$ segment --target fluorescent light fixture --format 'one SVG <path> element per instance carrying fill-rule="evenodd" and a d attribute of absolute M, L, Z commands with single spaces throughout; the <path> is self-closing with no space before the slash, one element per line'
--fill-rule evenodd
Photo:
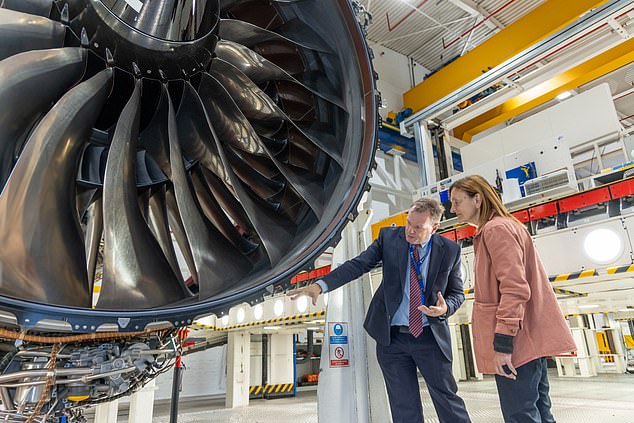
<path fill-rule="evenodd" d="M 620 309 L 619 312 L 634 312 L 634 309 L 630 308 L 626 308 L 624 309 Z"/>
<path fill-rule="evenodd" d="M 266 330 L 278 330 L 281 328 L 277 326 L 264 326 L 263 329 Z"/>
<path fill-rule="evenodd" d="M 237 319 L 238 323 L 242 323 L 244 321 L 245 317 L 245 311 L 243 307 L 242 307 L 238 309 L 237 314 Z"/>
<path fill-rule="evenodd" d="M 229 322 L 229 317 L 230 316 L 226 315 L 222 317 L 221 322 L 223 326 L 227 326 Z"/>
<path fill-rule="evenodd" d="M 565 91 L 556 96 L 556 99 L 560 101 L 562 101 L 572 96 L 572 93 L 569 91 Z"/>
<path fill-rule="evenodd" d="M 600 306 L 596 304 L 588 304 L 586 305 L 579 305 L 578 308 L 582 309 L 593 308 L 597 308 Z"/>
<path fill-rule="evenodd" d="M 610 229 L 605 228 L 601 228 L 592 231 L 587 235 L 584 241 L 584 249 L 587 256 L 594 262 L 598 264 L 608 264 L 615 261 L 623 252 L 624 244 L 622 239 L 617 233 Z"/>
<path fill-rule="evenodd" d="M 282 300 L 280 299 L 278 299 L 274 304 L 274 314 L 279 317 L 284 311 L 284 304 Z"/>
<path fill-rule="evenodd" d="M 308 327 L 305 329 L 310 330 L 317 331 L 319 330 L 323 330 L 323 327 Z"/>
<path fill-rule="evenodd" d="M 261 319 L 263 315 L 263 308 L 261 304 L 257 304 L 254 308 L 254 318 L 257 320 Z"/>
<path fill-rule="evenodd" d="M 304 313 L 307 310 L 308 306 L 308 299 L 306 296 L 302 296 L 298 298 L 297 303 L 297 308 L 300 313 Z"/>

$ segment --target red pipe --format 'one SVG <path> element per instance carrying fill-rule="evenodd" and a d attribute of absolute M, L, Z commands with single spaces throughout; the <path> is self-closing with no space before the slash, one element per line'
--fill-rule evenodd
<path fill-rule="evenodd" d="M 407 19 L 416 12 L 419 8 L 425 4 L 428 0 L 423 0 L 408 13 L 401 19 L 392 27 L 390 23 L 389 16 L 388 12 L 386 15 L 387 22 L 388 28 L 388 32 L 391 32 L 399 26 Z"/>
<path fill-rule="evenodd" d="M 443 44 L 443 48 L 445 49 L 449 47 L 462 38 L 466 35 L 472 32 L 481 25 L 495 15 L 507 7 L 511 4 L 517 0 L 511 0 L 487 16 L 481 21 L 468 30 L 463 33 L 455 39 L 445 46 L 444 39 L 442 40 Z"/>
<path fill-rule="evenodd" d="M 629 120 L 628 119 L 634 118 L 634 115 L 630 115 L 630 116 L 625 117 L 619 120 L 621 121 L 621 122 L 625 120 Z"/>

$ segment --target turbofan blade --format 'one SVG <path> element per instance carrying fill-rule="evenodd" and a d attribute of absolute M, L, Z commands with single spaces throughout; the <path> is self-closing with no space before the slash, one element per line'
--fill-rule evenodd
<path fill-rule="evenodd" d="M 228 140 L 229 144 L 236 145 L 235 140 L 240 137 L 249 139 L 251 143 L 257 144 L 257 148 L 252 148 L 256 152 L 262 152 L 281 173 L 294 189 L 319 217 L 324 210 L 320 203 L 323 199 L 319 193 L 323 190 L 317 188 L 314 184 L 306 185 L 299 175 L 277 160 L 268 150 L 259 138 L 238 106 L 220 82 L 211 76 L 203 75 L 199 89 L 201 97 L 213 122 L 232 122 L 231 126 L 222 125 L 215 126 L 218 137 L 222 140 Z M 255 167 L 235 167 L 236 173 L 244 172 Z M 212 98 L 216 101 L 212 103 L 207 100 Z M 251 188 L 255 190 L 255 184 L 250 184 Z M 238 142 L 238 146 L 243 145 Z M 247 150 L 247 154 L 252 152 Z"/>
<path fill-rule="evenodd" d="M 0 49 L 0 60 L 25 51 L 62 47 L 66 31 L 65 26 L 58 22 L 42 17 L 0 8 Z"/>
<path fill-rule="evenodd" d="M 59 99 L 72 85 L 80 80 L 84 72 L 87 52 L 80 48 L 64 48 L 60 49 L 33 51 L 13 56 L 0 62 L 0 107 L 2 111 L 0 115 L 0 190 L 4 186 L 15 161 L 15 150 L 22 146 L 34 121 L 47 112 L 53 102 Z"/>
<path fill-rule="evenodd" d="M 87 211 L 87 219 L 85 235 L 85 246 L 87 258 L 87 282 L 89 289 L 92 294 L 100 247 L 103 236 L 103 203 L 99 197 L 98 199 L 91 204 Z"/>
<path fill-rule="evenodd" d="M 177 277 L 182 281 L 182 274 L 181 274 L 170 231 L 167 208 L 166 189 L 163 184 L 153 192 L 149 199 L 149 223 L 153 233 L 159 243 L 164 254 Z"/>
<path fill-rule="evenodd" d="M 168 125 L 171 171 L 175 195 L 180 213 L 183 218 L 183 223 L 192 251 L 198 275 L 199 298 L 203 299 L 219 293 L 235 284 L 243 276 L 251 270 L 251 264 L 232 245 L 227 242 L 223 235 L 205 221 L 202 216 L 201 211 L 195 200 L 186 174 L 178 139 L 178 132 L 176 126 L 176 117 L 170 98 L 169 103 Z"/>
<path fill-rule="evenodd" d="M 53 4 L 53 0 L 0 0 L 0 7 L 16 11 L 37 15 L 48 17 L 50 13 Z"/>
<path fill-rule="evenodd" d="M 69 91 L 41 121 L 30 137 L 0 197 L 0 261 L 3 265 L 0 293 L 20 298 L 52 304 L 72 305 L 85 307 L 90 305 L 87 282 L 87 267 L 85 250 L 76 208 L 75 187 L 77 165 L 84 143 L 87 139 L 111 87 L 112 71 L 107 69 Z"/>
<path fill-rule="evenodd" d="M 107 160 L 103 189 L 103 197 L 104 205 L 118 205 L 114 207 L 104 207 L 104 225 L 105 231 L 104 254 L 104 274 L 101 294 L 96 307 L 110 309 L 133 309 L 163 306 L 187 298 L 190 294 L 180 279 L 176 275 L 146 223 L 139 207 L 135 174 L 136 152 L 139 128 L 142 80 L 136 80 L 133 94 L 123 110 L 116 126 Z M 143 251 L 143 254 L 129 254 L 133 251 Z"/>
<path fill-rule="evenodd" d="M 271 204 L 252 198 L 243 185 L 233 168 L 231 162 L 225 152 L 222 144 L 212 125 L 209 117 L 205 111 L 204 115 L 206 119 L 208 128 L 212 135 L 212 141 L 221 160 L 221 164 L 225 170 L 225 174 L 229 181 L 236 195 L 254 228 L 260 237 L 264 246 L 270 261 L 274 265 L 280 261 L 283 255 L 283 251 L 287 249 L 292 242 L 296 227 L 284 217 L 270 209 Z M 196 92 L 192 90 L 192 95 L 202 103 L 202 101 Z"/>
<path fill-rule="evenodd" d="M 301 31 L 293 33 L 293 39 L 288 37 L 243 21 L 231 19 L 221 19 L 219 29 L 220 38 L 236 42 L 250 48 L 258 44 L 269 41 L 282 41 L 289 42 L 303 48 L 305 48 L 325 53 L 332 52 L 325 42 L 310 29 L 310 27 L 304 24 Z M 293 31 L 285 31 L 290 34 Z"/>

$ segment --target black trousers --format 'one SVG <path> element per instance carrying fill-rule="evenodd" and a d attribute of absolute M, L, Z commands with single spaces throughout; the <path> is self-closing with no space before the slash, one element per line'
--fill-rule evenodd
<path fill-rule="evenodd" d="M 392 328 L 391 344 L 387 346 L 377 345 L 377 358 L 383 373 L 387 389 L 393 421 L 395 423 L 419 423 L 424 422 L 417 372 L 416 368 L 420 370 L 428 389 L 439 419 L 440 423 L 471 423 L 463 401 L 457 394 L 457 385 L 453 377 L 451 361 L 447 359 L 440 349 L 429 327 L 425 327 L 422 334 L 417 338 L 408 333 L 399 332 L 398 328 Z"/>
<path fill-rule="evenodd" d="M 549 395 L 549 384 L 547 374 L 547 363 L 545 358 L 539 358 L 517 368 L 517 377 L 515 381 L 502 376 L 496 375 L 496 382 L 502 411 L 505 423 L 556 423 L 551 413 L 551 401 Z"/>

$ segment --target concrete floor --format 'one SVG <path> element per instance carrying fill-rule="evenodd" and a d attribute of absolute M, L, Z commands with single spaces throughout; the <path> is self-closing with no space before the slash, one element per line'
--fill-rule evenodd
<path fill-rule="evenodd" d="M 551 397 L 553 401 L 553 411 L 558 423 L 622 423 L 634 421 L 634 375 L 604 375 L 589 379 L 561 379 L 551 374 Z M 299 392 L 298 397 L 272 400 L 252 400 L 249 407 L 234 409 L 224 409 L 224 399 L 188 400 L 182 402 L 178 423 L 240 423 L 244 422 L 261 423 L 273 421 L 277 423 L 318 423 L 316 391 Z M 459 394 L 464 398 L 473 423 L 502 423 L 495 383 L 491 377 L 479 382 L 459 382 Z M 426 423 L 438 423 L 427 389 L 421 389 Z M 169 404 L 155 404 L 153 423 L 169 423 Z M 120 415 L 120 422 L 126 422 L 124 416 Z"/>

